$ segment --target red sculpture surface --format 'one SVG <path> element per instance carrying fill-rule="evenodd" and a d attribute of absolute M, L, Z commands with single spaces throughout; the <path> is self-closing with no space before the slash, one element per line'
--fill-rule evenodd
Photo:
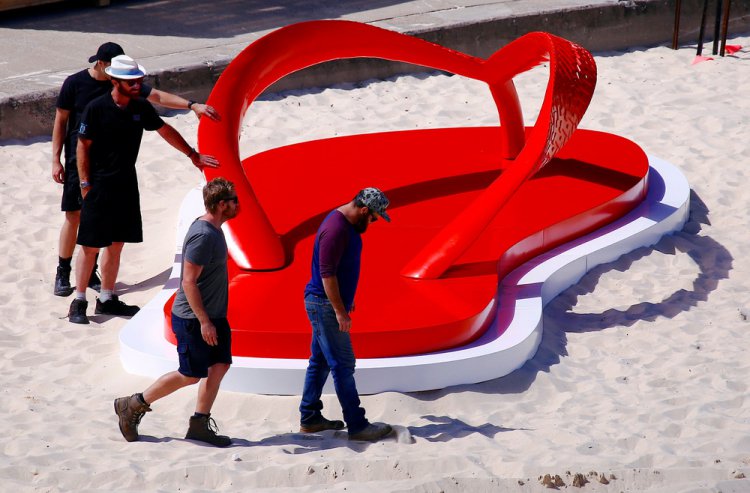
<path fill-rule="evenodd" d="M 235 182 L 243 213 L 225 225 L 231 255 L 229 320 L 233 328 L 233 355 L 306 359 L 309 355 L 310 331 L 301 296 L 310 275 L 310 259 L 315 232 L 325 215 L 367 185 L 380 187 L 390 197 L 392 223 L 367 230 L 360 283 L 351 338 L 359 358 L 388 357 L 439 351 L 466 344 L 479 337 L 498 311 L 498 280 L 525 261 L 621 217 L 645 198 L 649 162 L 640 147 L 620 136 L 576 129 L 590 101 L 596 81 L 596 67 L 588 50 L 547 33 L 529 33 L 485 59 L 476 58 L 405 35 L 349 21 L 313 21 L 282 28 L 249 45 L 224 71 L 208 101 L 223 115 L 221 123 L 203 119 L 199 128 L 199 151 L 218 157 L 222 168 L 205 170 L 208 179 L 221 175 Z M 392 132 L 327 139 L 277 148 L 242 159 L 239 155 L 239 133 L 244 114 L 261 92 L 277 80 L 297 70 L 329 60 L 357 57 L 372 57 L 414 63 L 486 82 L 497 105 L 501 126 Z M 547 61 L 550 77 L 536 125 L 526 129 L 512 77 Z M 165 337 L 175 342 L 166 316 Z M 502 314 L 514 307 L 500 306 Z"/>

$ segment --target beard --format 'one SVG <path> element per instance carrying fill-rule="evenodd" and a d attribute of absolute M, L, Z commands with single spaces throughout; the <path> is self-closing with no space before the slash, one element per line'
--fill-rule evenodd
<path fill-rule="evenodd" d="M 141 85 L 136 85 L 130 86 L 124 83 L 118 81 L 118 85 L 117 89 L 120 94 L 127 97 L 131 99 L 135 99 L 140 97 L 141 91 Z"/>
<path fill-rule="evenodd" d="M 233 218 L 237 216 L 239 212 L 239 206 L 234 206 L 236 207 L 226 209 L 224 212 L 224 220 L 228 220 Z"/>
<path fill-rule="evenodd" d="M 365 215 L 359 219 L 353 226 L 355 230 L 356 231 L 361 234 L 365 232 L 366 232 L 370 222 L 369 219 L 369 215 Z"/>

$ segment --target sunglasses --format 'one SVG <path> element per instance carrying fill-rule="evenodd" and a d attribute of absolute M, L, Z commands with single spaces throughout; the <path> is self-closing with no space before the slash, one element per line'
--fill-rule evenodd
<path fill-rule="evenodd" d="M 129 87 L 131 87 L 137 84 L 142 84 L 143 80 L 142 78 L 140 79 L 127 80 L 125 79 L 119 79 L 120 83 L 121 83 Z"/>

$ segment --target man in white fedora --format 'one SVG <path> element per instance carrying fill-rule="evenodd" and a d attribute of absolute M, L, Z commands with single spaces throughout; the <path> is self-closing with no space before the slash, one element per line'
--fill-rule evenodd
<path fill-rule="evenodd" d="M 101 289 L 94 313 L 121 316 L 132 316 L 140 309 L 120 301 L 114 291 L 124 243 L 143 242 L 138 183 L 135 166 L 144 130 L 155 131 L 171 145 L 190 159 L 193 165 L 200 169 L 205 166 L 218 167 L 215 157 L 198 154 L 172 126 L 163 121 L 149 102 L 139 97 L 142 83 L 146 70 L 128 55 L 117 55 L 105 70 L 111 79 L 112 91 L 89 102 L 83 113 L 78 133 L 77 154 L 77 166 L 83 200 L 77 242 L 81 249 L 76 265 L 76 292 L 68 313 L 70 323 L 88 324 L 86 290 L 97 254 L 104 248 L 101 260 Z"/>
<path fill-rule="evenodd" d="M 97 52 L 88 59 L 92 66 L 71 75 L 65 79 L 57 99 L 52 136 L 52 180 L 62 185 L 61 209 L 64 213 L 64 220 L 60 231 L 58 250 L 58 262 L 53 293 L 67 298 L 74 290 L 70 283 L 72 257 L 74 252 L 82 202 L 76 160 L 78 130 L 81 116 L 87 104 L 97 97 L 109 92 L 113 89 L 105 70 L 110 64 L 113 57 L 125 54 L 119 43 L 107 42 L 99 46 Z M 198 118 L 205 116 L 213 120 L 221 119 L 213 107 L 185 99 L 177 95 L 153 88 L 146 84 L 141 84 L 140 96 L 155 104 L 172 109 L 192 110 Z M 95 266 L 88 283 L 89 287 L 98 291 L 101 287 Z M 64 155 L 64 166 L 61 159 Z"/>

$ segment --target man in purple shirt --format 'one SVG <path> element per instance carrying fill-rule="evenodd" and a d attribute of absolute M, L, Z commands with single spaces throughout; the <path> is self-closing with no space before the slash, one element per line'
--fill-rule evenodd
<path fill-rule="evenodd" d="M 313 330 L 310 357 L 300 406 L 301 418 L 300 432 L 309 433 L 332 429 L 336 430 L 344 428 L 344 422 L 327 420 L 321 413 L 323 406 L 320 397 L 329 373 L 333 373 L 335 390 L 348 428 L 349 439 L 376 441 L 392 432 L 389 424 L 372 424 L 365 418 L 365 411 L 361 406 L 354 378 L 355 358 L 349 333 L 352 325 L 350 314 L 352 309 L 359 276 L 362 245 L 361 234 L 365 232 L 370 224 L 381 217 L 390 223 L 390 219 L 385 210 L 390 202 L 378 188 L 367 188 L 360 191 L 353 200 L 329 213 L 318 230 L 314 244 L 311 279 L 305 289 L 305 307 Z"/>

